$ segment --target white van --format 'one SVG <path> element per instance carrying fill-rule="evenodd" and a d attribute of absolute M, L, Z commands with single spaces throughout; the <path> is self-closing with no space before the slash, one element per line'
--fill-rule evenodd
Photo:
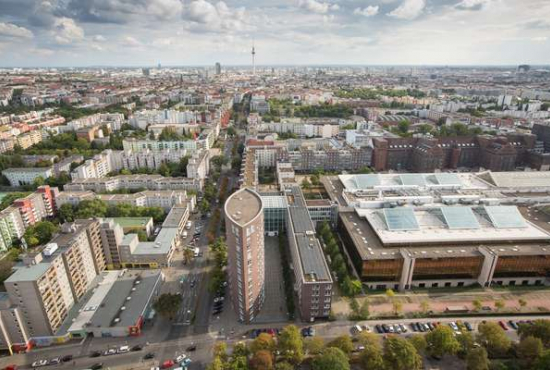
<path fill-rule="evenodd" d="M 190 221 L 189 220 L 186 224 L 185 228 L 188 230 L 191 229 L 192 226 L 192 222 Z"/>
<path fill-rule="evenodd" d="M 195 247 L 194 250 L 194 256 L 195 258 L 199 256 L 200 251 L 198 247 Z"/>

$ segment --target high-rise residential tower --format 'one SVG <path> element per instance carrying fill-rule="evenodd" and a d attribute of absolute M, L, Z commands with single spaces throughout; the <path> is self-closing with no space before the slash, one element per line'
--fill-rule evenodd
<path fill-rule="evenodd" d="M 264 286 L 264 220 L 262 199 L 254 190 L 243 188 L 230 196 L 225 203 L 226 236 L 228 249 L 228 276 L 230 292 L 234 308 L 240 322 L 250 322 L 256 317 L 263 303 L 265 297 Z"/>
<path fill-rule="evenodd" d="M 221 73 L 221 65 L 218 61 L 215 65 L 215 73 L 216 75 L 220 75 Z"/>

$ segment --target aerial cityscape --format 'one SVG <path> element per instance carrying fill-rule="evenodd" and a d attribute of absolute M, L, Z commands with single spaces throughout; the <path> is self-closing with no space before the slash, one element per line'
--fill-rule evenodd
<path fill-rule="evenodd" d="M 550 2 L 545 0 L 255 0 L 0 0 L 0 369 L 227 370 L 550 370 L 550 40 Z"/>

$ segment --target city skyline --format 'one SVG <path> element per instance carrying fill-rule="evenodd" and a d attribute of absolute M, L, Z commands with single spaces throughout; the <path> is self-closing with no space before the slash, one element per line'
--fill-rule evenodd
<path fill-rule="evenodd" d="M 364 1 L 348 0 L 242 1 L 173 0 L 131 1 L 121 0 L 65 1 L 5 0 L 0 3 L 0 51 L 5 56 L 0 63 L 1 67 L 153 66 L 158 64 L 176 66 L 213 65 L 217 61 L 224 65 L 251 65 L 250 51 L 253 43 L 256 49 L 256 65 L 454 65 L 486 65 L 547 64 L 550 47 L 548 39 L 550 4 L 542 0 L 528 0 L 521 3 L 511 0 L 378 0 Z"/>

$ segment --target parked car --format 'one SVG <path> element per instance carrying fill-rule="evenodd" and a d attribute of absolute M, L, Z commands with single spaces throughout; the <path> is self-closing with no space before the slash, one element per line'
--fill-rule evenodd
<path fill-rule="evenodd" d="M 215 303 L 224 301 L 224 297 L 219 296 L 219 297 L 214 298 L 214 301 Z"/>
<path fill-rule="evenodd" d="M 140 351 L 144 348 L 140 345 L 136 345 L 132 347 L 131 350 L 132 351 Z"/>
<path fill-rule="evenodd" d="M 130 347 L 128 345 L 124 345 L 124 346 L 119 347 L 116 351 L 117 354 L 126 353 L 130 351 Z"/>
<path fill-rule="evenodd" d="M 49 360 L 49 365 L 57 365 L 61 363 L 61 357 L 56 357 L 54 358 Z"/>
<path fill-rule="evenodd" d="M 353 336 L 354 335 L 361 333 L 363 331 L 362 327 L 358 325 L 355 325 L 350 328 L 350 331 Z"/>
<path fill-rule="evenodd" d="M 375 328 L 376 332 L 380 334 L 384 332 L 381 326 L 382 325 L 377 324 L 376 326 L 375 324 Z"/>
<path fill-rule="evenodd" d="M 73 360 L 73 355 L 69 355 L 71 354 L 67 355 L 66 355 L 61 358 L 61 361 L 64 362 L 68 362 Z"/>
<path fill-rule="evenodd" d="M 94 351 L 90 353 L 90 357 L 94 358 L 95 357 L 100 357 L 102 353 L 98 351 Z"/>
<path fill-rule="evenodd" d="M 301 333 L 303 337 L 310 337 L 314 336 L 315 332 L 315 329 L 311 327 L 306 327 L 301 330 Z"/>
<path fill-rule="evenodd" d="M 511 327 L 515 330 L 519 329 L 518 328 L 518 326 L 516 322 L 512 320 L 510 320 L 509 323 L 510 327 Z"/>
<path fill-rule="evenodd" d="M 49 361 L 45 359 L 41 360 L 38 360 L 33 362 L 31 365 L 33 368 L 38 367 L 47 366 L 49 363 Z"/>
<path fill-rule="evenodd" d="M 406 333 L 408 332 L 406 331 L 408 331 L 406 326 L 404 325 L 406 324 L 399 324 L 400 328 L 401 328 L 401 332 Z"/>
<path fill-rule="evenodd" d="M 148 353 L 142 358 L 145 360 L 147 360 L 155 358 L 155 354 L 153 353 Z"/>
<path fill-rule="evenodd" d="M 167 360 L 163 362 L 161 366 L 162 369 L 167 369 L 171 368 L 175 364 L 173 360 Z"/>
<path fill-rule="evenodd" d="M 103 368 L 103 363 L 95 363 L 97 364 L 93 364 L 90 368 L 92 370 L 99 370 Z"/>
<path fill-rule="evenodd" d="M 176 357 L 175 362 L 179 363 L 186 359 L 187 357 L 187 355 L 185 354 L 180 354 L 180 355 Z"/>
<path fill-rule="evenodd" d="M 382 328 L 384 333 L 388 333 L 390 332 L 389 327 L 387 324 L 382 324 Z"/>
<path fill-rule="evenodd" d="M 197 351 L 195 350 L 197 349 L 196 345 L 191 345 L 187 347 L 186 350 L 186 351 L 191 352 Z"/>
<path fill-rule="evenodd" d="M 473 329 L 472 325 L 468 322 L 464 322 L 464 325 L 468 331 L 471 331 L 469 332 L 473 331 Z"/>
<path fill-rule="evenodd" d="M 505 325 L 504 321 L 499 321 L 499 325 L 501 326 L 503 330 L 508 330 L 508 328 L 506 324 Z"/>
<path fill-rule="evenodd" d="M 103 356 L 108 356 L 117 354 L 117 349 L 111 348 L 113 349 L 109 349 L 103 352 Z"/>

